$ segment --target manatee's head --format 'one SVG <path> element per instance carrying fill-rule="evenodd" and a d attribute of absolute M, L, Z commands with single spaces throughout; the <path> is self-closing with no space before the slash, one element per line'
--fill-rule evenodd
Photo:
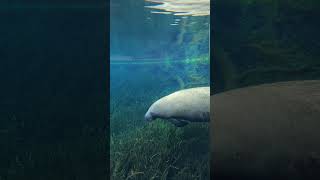
<path fill-rule="evenodd" d="M 160 116 L 155 115 L 158 113 L 156 113 L 157 111 L 158 102 L 156 102 L 152 104 L 146 113 L 144 117 L 145 121 L 149 122 L 154 120 Z"/>
<path fill-rule="evenodd" d="M 147 111 L 147 112 L 144 117 L 145 121 L 149 122 L 155 119 L 155 118 L 150 111 Z"/>

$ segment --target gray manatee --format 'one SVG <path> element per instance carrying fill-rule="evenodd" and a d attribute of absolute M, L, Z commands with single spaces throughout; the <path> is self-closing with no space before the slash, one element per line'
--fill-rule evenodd
<path fill-rule="evenodd" d="M 292 81 L 267 84 L 232 90 L 210 96 L 213 103 L 211 107 L 211 153 L 213 178 L 218 179 L 293 179 L 320 179 L 320 80 L 307 80 L 305 81 Z"/>
<path fill-rule="evenodd" d="M 184 126 L 190 122 L 207 122 L 211 119 L 209 118 L 210 112 L 210 87 L 196 87 L 198 88 L 193 88 L 181 90 L 173 93 L 162 98 L 153 103 L 148 110 L 145 115 L 145 120 L 150 121 L 158 118 L 167 120 L 171 122 L 178 127 Z"/>

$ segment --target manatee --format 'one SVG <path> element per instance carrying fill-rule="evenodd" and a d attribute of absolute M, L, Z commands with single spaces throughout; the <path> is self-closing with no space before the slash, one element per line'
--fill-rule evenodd
<path fill-rule="evenodd" d="M 320 80 L 305 80 L 303 81 L 293 81 L 272 83 L 237 89 L 217 94 L 211 96 L 211 119 L 210 124 L 211 132 L 211 165 L 213 178 L 218 179 L 288 179 L 292 180 L 297 179 L 320 179 Z"/>
<path fill-rule="evenodd" d="M 210 112 L 210 87 L 196 87 L 198 88 L 193 88 L 181 90 L 173 93 L 162 98 L 153 103 L 148 110 L 145 115 L 145 120 L 150 121 L 158 118 L 162 119 L 167 120 L 175 125 L 175 126 L 180 127 L 187 125 L 190 122 L 207 122 L 211 119 L 209 118 Z"/>

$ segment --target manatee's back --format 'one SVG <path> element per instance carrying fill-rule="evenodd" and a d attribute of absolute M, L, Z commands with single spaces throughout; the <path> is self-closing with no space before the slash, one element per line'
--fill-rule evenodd
<path fill-rule="evenodd" d="M 281 174 L 285 176 L 293 175 L 293 177 L 299 177 L 308 166 L 313 170 L 316 168 L 312 173 L 320 172 L 320 80 L 312 81 L 296 81 L 268 84 L 252 87 L 239 89 L 219 94 L 214 95 L 211 99 L 214 105 L 211 109 L 211 113 L 213 120 L 211 123 L 213 159 L 213 169 L 215 169 L 216 175 L 230 174 L 259 175 L 266 175 Z M 313 159 L 316 163 L 312 163 Z"/>
<path fill-rule="evenodd" d="M 190 121 L 208 121 L 210 109 L 210 87 L 199 87 L 197 88 L 192 88 L 184 90 L 178 91 L 162 98 L 157 102 L 158 111 L 161 111 L 162 114 L 166 114 L 167 117 L 172 117 L 184 119 Z"/>

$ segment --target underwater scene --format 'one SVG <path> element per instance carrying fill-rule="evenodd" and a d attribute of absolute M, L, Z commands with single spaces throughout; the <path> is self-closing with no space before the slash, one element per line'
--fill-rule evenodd
<path fill-rule="evenodd" d="M 320 37 L 319 33 L 320 1 L 316 0 L 303 1 L 299 0 L 215 0 L 210 3 L 212 7 L 210 15 L 212 19 L 210 35 L 213 39 L 210 50 L 211 58 L 211 88 L 213 92 L 211 99 L 211 117 L 213 121 L 210 130 L 211 136 L 212 163 L 210 167 L 213 172 L 213 178 L 221 180 L 240 179 L 246 180 L 251 179 L 289 179 L 293 180 L 314 179 L 320 179 L 320 129 Z"/>
<path fill-rule="evenodd" d="M 210 4 L 208 0 L 188 0 L 184 1 L 164 0 L 111 0 L 110 5 L 110 111 L 110 157 L 111 179 L 209 179 L 209 128 L 207 122 L 188 123 L 182 119 L 152 117 L 153 122 L 148 122 L 151 116 L 148 110 L 152 104 L 163 97 L 181 90 L 202 87 L 209 97 L 210 74 L 209 45 L 210 18 L 209 16 Z M 168 104 L 164 103 L 159 108 L 168 108 L 164 112 L 175 111 L 171 107 L 184 103 L 170 98 Z M 182 101 L 189 101 L 192 96 L 192 92 L 182 96 Z M 209 98 L 207 98 L 207 104 L 209 108 Z M 209 118 L 208 114 L 205 118 Z"/>

